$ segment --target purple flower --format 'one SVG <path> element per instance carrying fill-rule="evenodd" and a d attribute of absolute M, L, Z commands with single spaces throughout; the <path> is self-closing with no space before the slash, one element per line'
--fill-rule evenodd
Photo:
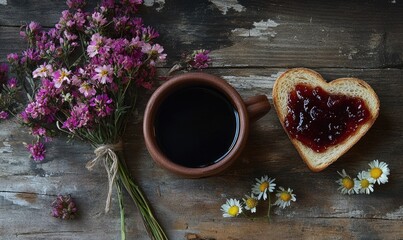
<path fill-rule="evenodd" d="M 31 32 L 35 34 L 39 33 L 39 32 L 41 29 L 41 27 L 39 23 L 33 21 L 32 20 L 28 26 L 28 28 L 30 31 Z"/>
<path fill-rule="evenodd" d="M 17 79 L 13 77 L 11 78 L 7 81 L 7 84 L 8 88 L 12 89 L 17 87 Z"/>
<path fill-rule="evenodd" d="M 7 59 L 10 64 L 14 63 L 18 63 L 19 58 L 17 53 L 11 53 L 7 55 Z"/>
<path fill-rule="evenodd" d="M 65 82 L 69 83 L 71 82 L 69 76 L 72 73 L 63 67 L 62 69 L 58 70 L 57 71 L 53 73 L 53 80 L 55 88 L 60 88 L 64 81 Z"/>
<path fill-rule="evenodd" d="M 199 69 L 203 69 L 208 67 L 211 62 L 211 58 L 209 57 L 209 53 L 210 51 L 202 49 L 201 50 L 197 50 L 193 52 L 191 62 L 190 60 L 190 65 L 194 68 Z"/>
<path fill-rule="evenodd" d="M 74 106 L 70 112 L 70 117 L 66 118 L 68 119 L 63 123 L 63 128 L 66 128 L 73 132 L 77 129 L 84 127 L 90 127 L 93 120 L 93 117 L 89 111 L 88 106 L 82 103 L 78 103 L 78 104 Z"/>
<path fill-rule="evenodd" d="M 78 10 L 77 10 L 73 17 L 74 22 L 75 20 L 75 25 L 78 31 L 79 30 L 84 30 L 84 27 L 86 23 L 87 13 L 83 13 L 80 9 Z"/>
<path fill-rule="evenodd" d="M 78 209 L 75 203 L 73 198 L 69 195 L 58 195 L 56 199 L 52 202 L 51 207 L 52 207 L 52 211 L 51 213 L 53 217 L 58 218 L 65 220 L 68 220 L 73 219 L 77 216 L 78 212 Z"/>
<path fill-rule="evenodd" d="M 42 127 L 38 126 L 34 127 L 32 129 L 32 135 L 37 136 L 46 136 L 46 129 Z"/>
<path fill-rule="evenodd" d="M 80 87 L 79 90 L 79 92 L 83 94 L 85 97 L 94 96 L 96 94 L 96 90 L 94 88 L 91 84 L 87 82 L 83 82 Z"/>
<path fill-rule="evenodd" d="M 93 107 L 98 116 L 101 117 L 109 116 L 113 111 L 113 108 L 110 106 L 113 102 L 114 101 L 110 98 L 109 98 L 107 94 L 102 94 L 94 97 L 90 100 L 90 106 Z"/>
<path fill-rule="evenodd" d="M 143 33 L 142 34 L 142 39 L 146 42 L 147 42 L 151 41 L 159 36 L 158 32 L 153 28 L 151 27 L 145 27 L 147 28 L 142 28 Z"/>
<path fill-rule="evenodd" d="M 164 50 L 164 49 L 161 45 L 157 44 L 152 45 L 148 43 L 145 43 L 142 48 L 142 52 L 148 54 L 151 60 L 150 61 L 150 65 L 153 66 L 157 63 L 155 62 L 161 62 L 165 60 L 167 55 L 162 53 Z"/>
<path fill-rule="evenodd" d="M 46 79 L 43 79 L 41 88 L 39 88 L 36 95 L 34 100 L 28 104 L 24 111 L 21 115 L 22 119 L 26 122 L 32 119 L 40 120 L 49 123 L 53 122 L 54 118 L 59 106 L 54 105 L 60 97 L 58 92 L 59 90 L 54 87 L 54 83 Z"/>
<path fill-rule="evenodd" d="M 24 51 L 23 50 L 22 55 L 23 56 L 21 60 L 24 63 L 28 60 L 35 62 L 41 60 L 40 55 L 38 51 L 34 49 L 28 49 Z"/>
<path fill-rule="evenodd" d="M 112 74 L 113 76 L 113 69 L 111 65 L 102 65 L 104 66 L 99 66 L 95 68 L 95 71 L 96 73 L 93 78 L 94 80 L 98 80 L 99 82 L 103 84 L 110 83 L 113 81 Z"/>
<path fill-rule="evenodd" d="M 4 120 L 8 118 L 9 116 L 8 112 L 4 111 L 0 111 L 0 120 Z"/>
<path fill-rule="evenodd" d="M 49 64 L 43 63 L 45 64 L 40 65 L 37 69 L 33 71 L 33 78 L 38 78 L 36 77 L 45 78 L 49 76 L 53 73 L 53 69 L 51 65 Z"/>
<path fill-rule="evenodd" d="M 102 14 L 98 12 L 94 12 L 91 17 L 92 19 L 93 24 L 98 27 L 101 26 L 105 25 L 107 22 L 107 21 Z"/>
<path fill-rule="evenodd" d="M 85 0 L 67 0 L 66 5 L 67 3 L 67 6 L 71 9 L 76 9 L 83 8 L 86 4 Z"/>
<path fill-rule="evenodd" d="M 103 0 L 101 6 L 105 8 L 110 9 L 114 8 L 115 4 L 115 0 Z"/>
<path fill-rule="evenodd" d="M 87 52 L 89 56 L 90 57 L 92 58 L 99 54 L 100 51 L 99 51 L 102 46 L 103 46 L 105 42 L 105 38 L 103 37 L 98 33 L 91 35 L 91 39 L 90 43 L 87 48 Z"/>
<path fill-rule="evenodd" d="M 38 141 L 37 143 L 33 144 L 28 144 L 27 147 L 28 151 L 31 153 L 31 157 L 32 157 L 34 161 L 39 162 L 43 160 L 44 160 L 45 156 L 45 151 L 46 153 L 45 147 L 43 143 Z"/>

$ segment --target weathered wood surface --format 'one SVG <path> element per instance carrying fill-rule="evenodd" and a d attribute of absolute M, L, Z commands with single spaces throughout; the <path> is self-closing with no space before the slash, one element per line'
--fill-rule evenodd
<path fill-rule="evenodd" d="M 292 146 L 273 111 L 253 125 L 247 147 L 237 162 L 221 175 L 202 179 L 184 179 L 161 169 L 151 159 L 145 148 L 142 135 L 142 114 L 147 96 L 139 103 L 138 116 L 130 125 L 125 137 L 125 154 L 132 174 L 147 196 L 170 239 L 187 239 L 196 235 L 203 239 L 275 239 L 279 238 L 332 239 L 403 239 L 403 165 L 401 161 L 403 154 L 403 15 L 403 4 L 399 1 L 235 1 L 206 0 L 188 1 L 150 1 L 142 11 L 146 23 L 157 28 L 161 35 L 160 41 L 169 54 L 168 68 L 185 51 L 201 48 L 212 49 L 214 63 L 208 72 L 221 76 L 234 86 L 245 98 L 257 94 L 266 94 L 270 97 L 273 83 L 277 76 L 288 68 L 296 66 L 312 67 L 329 80 L 345 76 L 359 77 L 367 81 L 378 93 L 381 103 L 380 116 L 373 127 L 361 141 L 335 163 L 321 173 L 310 173 Z M 0 125 L 0 239 L 119 239 L 119 215 L 117 199 L 113 198 L 112 212 L 103 214 L 107 183 L 103 168 L 88 172 L 83 165 L 94 156 L 91 147 L 80 142 L 66 143 L 65 138 L 58 138 L 48 145 L 47 161 L 37 164 L 29 159 L 22 143 L 32 141 L 26 129 L 11 121 L 2 121 Z M 279 185 L 292 187 L 297 195 L 297 202 L 287 209 L 273 209 L 270 224 L 265 217 L 266 206 L 261 205 L 255 218 L 223 219 L 219 207 L 230 197 L 240 198 L 250 190 L 255 178 L 266 174 L 275 177 Z M 0 0 L 0 61 L 4 61 L 7 53 L 22 50 L 24 46 L 17 36 L 21 22 L 37 21 L 49 27 L 57 21 L 65 1 L 34 1 Z M 352 174 L 367 168 L 367 163 L 374 159 L 388 162 L 391 169 L 389 183 L 376 188 L 374 194 L 346 196 L 337 193 L 338 170 L 345 169 Z M 77 220 L 65 222 L 50 217 L 50 203 L 58 193 L 71 193 L 77 200 L 81 213 Z M 129 239 L 147 239 L 137 211 L 132 204 L 127 209 L 127 228 Z"/>

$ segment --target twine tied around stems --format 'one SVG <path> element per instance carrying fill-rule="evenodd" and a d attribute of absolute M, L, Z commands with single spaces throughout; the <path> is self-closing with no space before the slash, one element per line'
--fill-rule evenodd
<path fill-rule="evenodd" d="M 109 212 L 113 186 L 118 169 L 118 162 L 119 160 L 116 152 L 123 150 L 123 145 L 121 141 L 117 142 L 119 143 L 113 144 L 108 144 L 102 145 L 98 147 L 94 150 L 96 157 L 90 161 L 86 163 L 86 168 L 91 171 L 97 163 L 103 164 L 106 170 L 108 177 L 108 192 L 106 201 L 105 212 Z"/>

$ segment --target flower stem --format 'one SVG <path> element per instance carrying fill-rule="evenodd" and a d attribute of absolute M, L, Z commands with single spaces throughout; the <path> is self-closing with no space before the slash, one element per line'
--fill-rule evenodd
<path fill-rule="evenodd" d="M 267 215 L 269 223 L 271 220 L 270 214 L 271 208 L 271 202 L 270 193 L 269 191 L 268 198 L 268 211 Z"/>
<path fill-rule="evenodd" d="M 130 175 L 121 157 L 118 166 L 118 172 L 119 180 L 123 185 L 129 194 L 139 210 L 143 220 L 143 223 L 148 233 L 149 237 L 153 240 L 168 240 L 168 239 L 164 231 L 154 216 L 152 211 L 146 199 L 142 193 L 139 187 L 135 184 Z"/>
<path fill-rule="evenodd" d="M 118 195 L 119 204 L 120 210 L 121 230 L 121 240 L 126 240 L 125 223 L 125 216 L 124 207 L 123 196 L 121 186 L 119 182 L 115 182 L 116 187 Z"/>

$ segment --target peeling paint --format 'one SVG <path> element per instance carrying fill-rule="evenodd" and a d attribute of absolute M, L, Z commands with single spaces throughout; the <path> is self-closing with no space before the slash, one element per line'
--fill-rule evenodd
<path fill-rule="evenodd" d="M 32 208 L 35 209 L 41 209 L 44 207 L 37 203 L 37 195 L 33 193 L 18 193 L 4 192 L 0 192 L 0 197 L 3 197 L 5 201 L 6 200 L 10 202 L 14 205 Z"/>
<path fill-rule="evenodd" d="M 0 0 L 0 5 L 7 5 L 7 0 Z"/>
<path fill-rule="evenodd" d="M 10 142 L 3 142 L 3 146 L 5 147 L 0 147 L 0 153 L 12 153 L 13 151 L 13 150 L 10 144 L 8 143 Z"/>
<path fill-rule="evenodd" d="M 144 0 L 144 3 L 143 4 L 148 7 L 153 7 L 155 5 L 159 5 L 157 6 L 156 6 L 156 10 L 159 11 L 161 11 L 163 9 L 165 2 L 165 0 Z"/>
<path fill-rule="evenodd" d="M 359 50 L 357 48 L 353 47 L 350 48 L 346 51 L 341 47 L 340 46 L 338 51 L 341 56 L 345 56 L 348 58 L 346 59 L 352 60 L 355 55 L 357 55 L 358 52 L 359 54 Z"/>
<path fill-rule="evenodd" d="M 225 0 L 227 1 L 219 0 L 208 0 L 212 3 L 221 11 L 223 15 L 227 15 L 226 14 L 229 9 L 232 9 L 238 12 L 246 11 L 246 8 L 243 6 L 239 4 L 237 0 Z"/>
<path fill-rule="evenodd" d="M 280 25 L 274 21 L 270 19 L 269 19 L 265 21 L 263 20 L 259 22 L 254 22 L 253 25 L 254 27 L 250 29 L 240 28 L 233 29 L 232 32 L 234 35 L 242 37 L 257 37 L 262 39 L 266 39 L 269 37 L 274 37 L 278 33 L 273 29 Z"/>
<path fill-rule="evenodd" d="M 260 76 L 256 75 L 242 76 L 222 76 L 223 80 L 224 79 L 234 87 L 238 89 L 272 89 L 275 81 L 283 72 L 284 71 L 280 71 L 280 72 L 273 74 L 269 76 Z"/>
<path fill-rule="evenodd" d="M 396 211 L 392 212 L 386 214 L 386 218 L 388 219 L 399 220 L 403 220 L 403 206 L 400 206 Z"/>

